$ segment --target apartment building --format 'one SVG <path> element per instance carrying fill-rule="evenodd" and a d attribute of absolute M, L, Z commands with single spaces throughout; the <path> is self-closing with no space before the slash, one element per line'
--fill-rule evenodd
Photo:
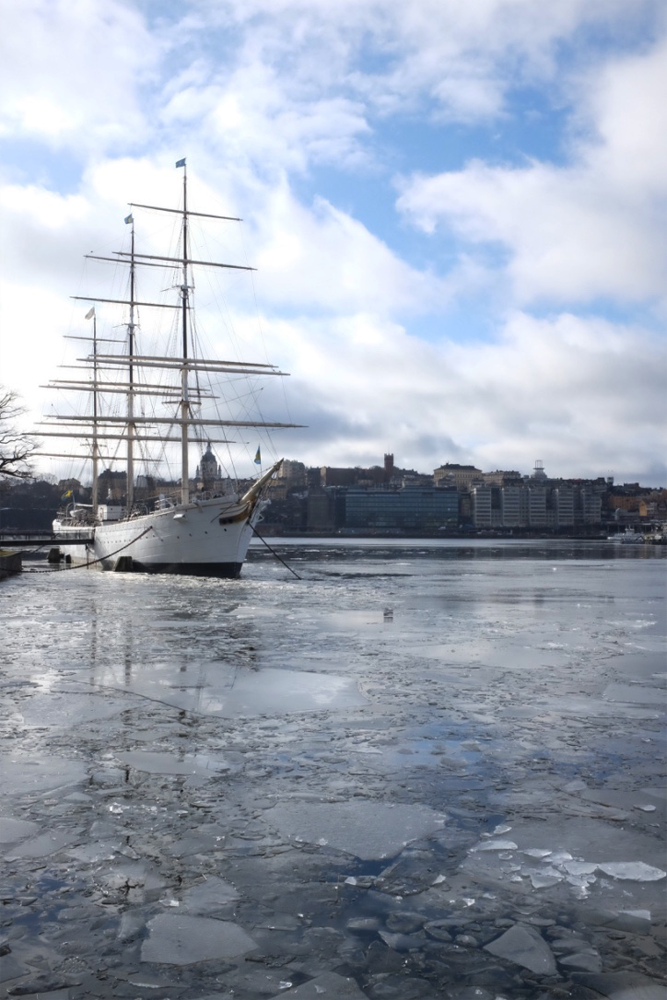
<path fill-rule="evenodd" d="M 601 523 L 601 498 L 589 488 L 561 482 L 537 485 L 532 479 L 522 485 L 500 486 L 479 485 L 469 490 L 470 518 L 474 527 L 481 530 L 503 528 L 521 528 L 537 530 L 555 530 L 579 525 Z M 462 510 L 467 508 L 462 502 Z"/>
<path fill-rule="evenodd" d="M 459 518 L 459 494 L 455 489 L 407 485 L 399 489 L 369 489 L 349 488 L 346 493 L 345 526 L 351 529 L 436 531 L 447 525 L 456 526 Z"/>

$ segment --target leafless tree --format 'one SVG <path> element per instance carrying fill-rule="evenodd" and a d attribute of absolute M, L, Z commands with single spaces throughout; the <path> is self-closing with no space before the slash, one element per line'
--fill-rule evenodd
<path fill-rule="evenodd" d="M 16 428 L 16 420 L 24 411 L 18 401 L 18 396 L 13 392 L 0 386 L 0 478 L 26 479 L 31 478 L 32 474 L 29 464 L 31 458 L 36 449 L 36 444 L 29 436 Z"/>

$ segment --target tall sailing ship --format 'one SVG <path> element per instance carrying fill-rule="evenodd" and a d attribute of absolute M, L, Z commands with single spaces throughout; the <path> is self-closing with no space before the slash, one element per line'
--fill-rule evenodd
<path fill-rule="evenodd" d="M 92 337 L 76 338 L 93 342 L 88 356 L 78 359 L 88 371 L 87 377 L 52 382 L 49 387 L 90 398 L 85 414 L 48 414 L 47 424 L 57 423 L 57 430 L 39 432 L 40 436 L 78 440 L 84 455 L 50 453 L 52 457 L 87 458 L 92 466 L 92 503 L 84 505 L 71 498 L 52 524 L 63 558 L 112 570 L 214 576 L 234 578 L 241 573 L 248 547 L 265 505 L 268 484 L 281 465 L 282 459 L 241 488 L 230 478 L 211 484 L 190 479 L 190 447 L 209 445 L 231 445 L 226 434 L 249 428 L 287 428 L 301 425 L 263 421 L 243 412 L 240 419 L 228 419 L 222 386 L 231 380 L 237 401 L 242 396 L 237 381 L 244 376 L 254 385 L 257 379 L 285 375 L 275 365 L 234 360 L 216 360 L 202 356 L 195 320 L 194 271 L 199 268 L 228 268 L 251 271 L 248 266 L 193 259 L 190 228 L 193 219 L 215 224 L 242 220 L 189 210 L 188 183 L 185 159 L 175 163 L 182 171 L 182 206 L 176 209 L 130 203 L 133 212 L 124 221 L 131 227 L 129 248 L 110 257 L 87 255 L 97 260 L 121 262 L 128 268 L 127 298 L 118 299 L 72 296 L 94 304 L 85 318 L 92 319 Z M 134 213 L 137 209 L 168 213 L 179 216 L 177 249 L 172 256 L 136 252 Z M 173 289 L 176 301 L 147 302 L 136 298 L 137 274 L 143 267 L 176 271 Z M 172 309 L 171 348 L 142 354 L 143 329 L 137 319 L 144 310 L 153 314 Z M 159 486 L 152 497 L 144 484 L 157 482 L 157 476 L 142 476 L 143 489 L 137 487 L 135 470 L 141 462 L 163 463 L 170 448 L 178 454 L 178 475 L 174 492 Z M 103 302 L 126 308 L 126 334 L 121 339 L 98 337 L 96 306 Z M 101 471 L 121 450 L 124 467 L 124 495 L 100 498 Z M 122 412 L 109 402 L 123 400 Z M 261 462 L 259 447 L 254 462 Z"/>

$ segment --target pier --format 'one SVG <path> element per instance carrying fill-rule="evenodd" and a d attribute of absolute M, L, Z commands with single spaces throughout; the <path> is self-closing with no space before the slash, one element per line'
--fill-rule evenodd
<path fill-rule="evenodd" d="M 47 531 L 27 531 L 5 530 L 0 532 L 0 545 L 4 548 L 37 548 L 48 545 L 55 547 L 62 545 L 82 545 L 91 544 L 94 536 L 82 533 L 77 537 L 63 536 Z"/>

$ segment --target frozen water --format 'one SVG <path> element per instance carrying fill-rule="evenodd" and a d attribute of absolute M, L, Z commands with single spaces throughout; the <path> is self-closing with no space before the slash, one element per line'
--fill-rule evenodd
<path fill-rule="evenodd" d="M 150 936 L 143 944 L 141 950 L 141 961 L 163 964 L 185 965 L 217 959 L 229 959 L 246 953 L 256 947 L 255 942 L 240 926 L 232 922 L 202 917 L 183 915 L 160 914 L 152 919 L 148 925 Z"/>
<path fill-rule="evenodd" d="M 183 893 L 183 908 L 193 914 L 202 914 L 211 913 L 223 908 L 229 903 L 239 899 L 240 895 L 234 886 L 219 878 L 213 877 Z"/>
<path fill-rule="evenodd" d="M 525 925 L 516 924 L 497 939 L 485 945 L 485 949 L 492 954 L 527 968 L 532 972 L 547 976 L 556 974 L 556 964 L 552 951 L 536 929 Z"/>
<path fill-rule="evenodd" d="M 331 847 L 348 853 L 364 860 L 387 858 L 398 854 L 409 842 L 426 837 L 442 828 L 446 817 L 422 805 L 385 804 L 374 802 L 334 803 L 301 803 L 279 804 L 267 814 L 267 820 L 288 837 Z"/>
<path fill-rule="evenodd" d="M 179 756 L 172 754 L 144 751 L 133 751 L 122 755 L 119 759 L 124 763 L 139 770 L 154 774 L 193 775 L 202 775 L 211 777 L 217 772 L 229 771 L 234 765 L 223 758 L 209 755 L 196 755 L 186 754 Z"/>
<path fill-rule="evenodd" d="M 512 841 L 496 839 L 482 842 L 471 849 L 473 851 L 498 851 L 517 850 L 517 844 Z"/>
<path fill-rule="evenodd" d="M 640 882 L 661 880 L 667 876 L 665 871 L 641 862 L 608 862 L 598 864 L 598 868 L 606 874 L 616 879 L 638 881 Z"/>
<path fill-rule="evenodd" d="M 23 725 L 30 726 L 68 728 L 96 721 L 113 718 L 127 708 L 127 702 L 112 698 L 103 700 L 96 698 L 90 689 L 76 690 L 76 698 L 72 698 L 73 692 L 71 688 L 66 693 L 53 690 L 48 693 L 38 693 L 27 699 L 21 709 Z"/>
<path fill-rule="evenodd" d="M 27 757 L 0 758 L 0 773 L 2 780 L 3 792 L 7 795 L 20 791 L 21 793 L 53 790 L 80 782 L 86 776 L 86 765 L 82 761 L 56 757 L 47 757 L 38 761 Z"/>
<path fill-rule="evenodd" d="M 274 995 L 270 1000 L 278 1000 L 285 997 L 289 1000 L 365 1000 L 367 994 L 363 993 L 353 979 L 344 977 L 334 973 L 324 973 L 299 986 L 283 991 L 279 994 Z"/>
<path fill-rule="evenodd" d="M 664 840 L 665 779 L 662 773 L 666 552 L 619 553 L 625 547 L 571 542 L 373 543 L 342 541 L 293 549 L 303 582 L 256 554 L 238 582 L 88 573 L 28 574 L 0 587 L 0 615 L 5 626 L 0 681 L 2 847 L 0 969 L 24 995 L 64 992 L 70 1000 L 141 995 L 211 998 L 222 993 L 260 1000 L 273 996 L 509 1000 L 603 990 L 617 1000 L 630 985 L 664 998 L 664 876 Z M 632 984 L 617 971 L 633 968 Z"/>
<path fill-rule="evenodd" d="M 142 667 L 141 672 L 131 678 L 127 686 L 134 693 L 185 710 L 226 718 L 294 713 L 298 712 L 348 708 L 366 703 L 354 679 L 334 674 L 269 668 L 250 670 L 218 664 L 211 668 L 188 671 L 174 664 L 160 662 Z M 99 681 L 100 685 L 110 688 L 121 682 L 112 672 Z"/>
<path fill-rule="evenodd" d="M 30 840 L 25 841 L 14 847 L 6 857 L 6 860 L 21 858 L 42 858 L 55 853 L 77 841 L 77 834 L 68 830 L 50 830 Z"/>
<path fill-rule="evenodd" d="M 667 691 L 663 688 L 652 687 L 648 685 L 612 683 L 605 690 L 603 695 L 605 699 L 616 702 L 649 705 L 657 705 L 664 706 L 667 702 Z"/>
<path fill-rule="evenodd" d="M 563 879 L 563 874 L 553 869 L 542 871 L 530 871 L 529 875 L 533 888 L 538 889 L 545 888 L 553 886 Z"/>
<path fill-rule="evenodd" d="M 593 990 L 600 996 L 609 1000 L 667 1000 L 667 987 L 651 981 L 641 973 L 629 972 L 621 972 L 587 976 L 580 979 L 583 985 Z"/>
<path fill-rule="evenodd" d="M 11 843 L 30 836 L 37 832 L 39 826 L 34 822 L 6 817 L 0 817 L 0 843 Z"/>
<path fill-rule="evenodd" d="M 0 961 L 0 983 L 18 979 L 18 978 L 26 975 L 30 970 L 29 966 L 19 961 L 12 954 L 5 954 Z"/>
<path fill-rule="evenodd" d="M 572 861 L 566 861 L 562 866 L 567 873 L 574 876 L 589 875 L 594 873 L 597 867 L 595 863 Z"/>

